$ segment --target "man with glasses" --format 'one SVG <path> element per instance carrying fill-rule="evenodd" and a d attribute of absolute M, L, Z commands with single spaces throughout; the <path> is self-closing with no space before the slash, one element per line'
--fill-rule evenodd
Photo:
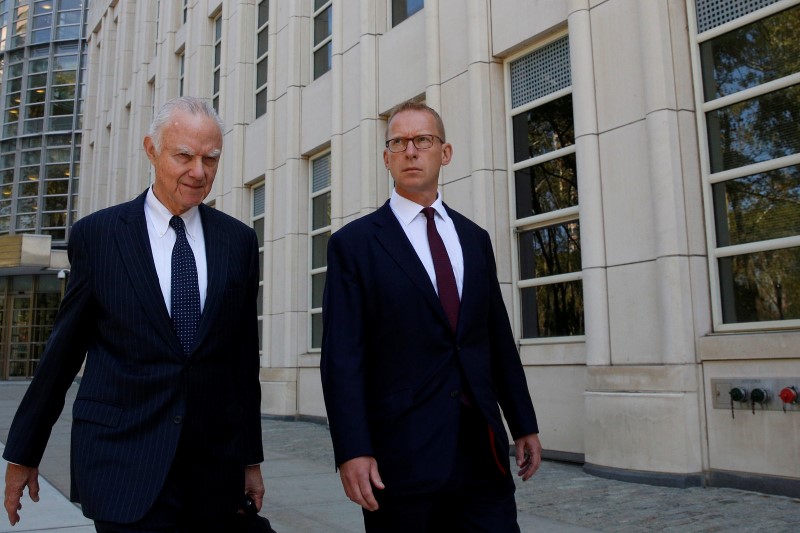
<path fill-rule="evenodd" d="M 433 109 L 420 103 L 406 102 L 393 109 L 388 120 L 384 161 L 396 184 L 390 200 L 375 212 L 350 223 L 332 235 L 328 247 L 328 268 L 323 306 L 322 383 L 337 465 L 347 497 L 362 506 L 367 533 L 462 531 L 517 532 L 516 509 L 506 433 L 500 413 L 501 407 L 515 442 L 518 474 L 525 481 L 535 473 L 542 457 L 537 422 L 497 278 L 489 233 L 443 204 L 438 188 L 439 169 L 450 162 L 454 148 L 447 142 L 441 117 Z"/>

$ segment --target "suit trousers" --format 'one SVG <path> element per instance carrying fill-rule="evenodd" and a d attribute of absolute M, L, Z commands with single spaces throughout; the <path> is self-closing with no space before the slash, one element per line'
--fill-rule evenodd
<path fill-rule="evenodd" d="M 487 422 L 478 409 L 464 405 L 461 410 L 457 457 L 452 475 L 442 490 L 431 494 L 395 495 L 385 491 L 375 491 L 379 509 L 374 512 L 363 510 L 366 533 L 439 533 L 443 532 L 464 533 L 519 533 L 515 497 L 515 485 L 510 473 L 501 470 L 492 450 Z"/>

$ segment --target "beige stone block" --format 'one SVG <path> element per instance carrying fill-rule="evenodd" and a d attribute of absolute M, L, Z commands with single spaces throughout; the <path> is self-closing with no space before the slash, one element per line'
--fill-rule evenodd
<path fill-rule="evenodd" d="M 587 463 L 613 468 L 679 474 L 699 473 L 703 468 L 702 460 L 698 394 L 677 392 L 665 393 L 587 392 L 585 396 L 586 408 L 585 441 L 585 458 Z"/>
<path fill-rule="evenodd" d="M 654 364 L 661 362 L 659 342 L 661 327 L 658 302 L 653 296 L 653 289 L 658 283 L 657 270 L 654 262 L 647 262 L 608 268 L 609 317 L 611 336 L 611 363 L 615 365 Z"/>
<path fill-rule="evenodd" d="M 606 246 L 606 259 L 608 265 L 625 264 L 651 260 L 656 256 L 652 211 L 652 183 L 649 177 L 650 170 L 646 156 L 647 152 L 647 133 L 644 122 L 640 121 L 600 135 L 599 140 L 603 206 Z"/>
<path fill-rule="evenodd" d="M 561 0 L 509 0 L 501 2 L 491 2 L 491 27 L 492 51 L 494 56 L 505 56 L 518 50 L 526 44 L 533 44 L 534 40 L 544 36 L 549 32 L 565 24 L 568 13 L 568 2 Z"/>
<path fill-rule="evenodd" d="M 642 69 L 641 47 L 631 43 L 639 43 L 642 39 L 639 26 L 639 16 L 640 4 L 639 0 L 608 0 L 590 11 L 593 50 L 602 50 L 603 54 L 595 54 L 595 75 L 598 121 L 599 130 L 603 133 L 643 119 L 645 115 L 645 98 L 643 85 L 646 73 Z M 631 154 L 637 153 L 634 149 Z"/>
<path fill-rule="evenodd" d="M 586 367 L 581 365 L 576 366 L 561 365 L 557 366 L 526 366 L 525 371 L 539 426 L 542 445 L 546 450 L 583 454 L 585 441 L 583 422 L 585 418 L 585 404 L 583 396 L 586 380 Z"/>

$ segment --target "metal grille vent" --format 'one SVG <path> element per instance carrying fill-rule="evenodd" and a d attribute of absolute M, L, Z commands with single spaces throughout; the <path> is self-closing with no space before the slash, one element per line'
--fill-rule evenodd
<path fill-rule="evenodd" d="M 253 190 L 253 216 L 259 216 L 264 214 L 265 208 L 265 186 L 261 185 Z"/>
<path fill-rule="evenodd" d="M 312 180 L 312 192 L 317 192 L 329 186 L 330 186 L 331 178 L 330 153 L 313 161 L 312 166 L 312 171 L 313 175 Z"/>
<path fill-rule="evenodd" d="M 569 43 L 567 35 L 531 53 L 512 62 L 510 66 L 511 78 L 511 91 L 512 109 L 562 89 L 571 86 Z"/>
<path fill-rule="evenodd" d="M 775 3 L 780 0 L 697 0 L 696 4 L 697 12 L 697 17 L 698 33 L 704 32 L 731 21 L 767 6 Z"/>

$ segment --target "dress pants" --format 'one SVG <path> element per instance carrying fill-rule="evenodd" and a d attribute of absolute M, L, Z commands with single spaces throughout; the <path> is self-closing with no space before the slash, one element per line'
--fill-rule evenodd
<path fill-rule="evenodd" d="M 477 408 L 462 406 L 459 434 L 459 447 L 453 473 L 450 480 L 442 490 L 432 494 L 406 495 L 395 495 L 381 491 L 374 491 L 380 508 L 374 512 L 363 510 L 366 533 L 519 533 L 515 497 L 515 484 L 509 472 L 501 472 L 491 448 L 487 422 Z"/>

